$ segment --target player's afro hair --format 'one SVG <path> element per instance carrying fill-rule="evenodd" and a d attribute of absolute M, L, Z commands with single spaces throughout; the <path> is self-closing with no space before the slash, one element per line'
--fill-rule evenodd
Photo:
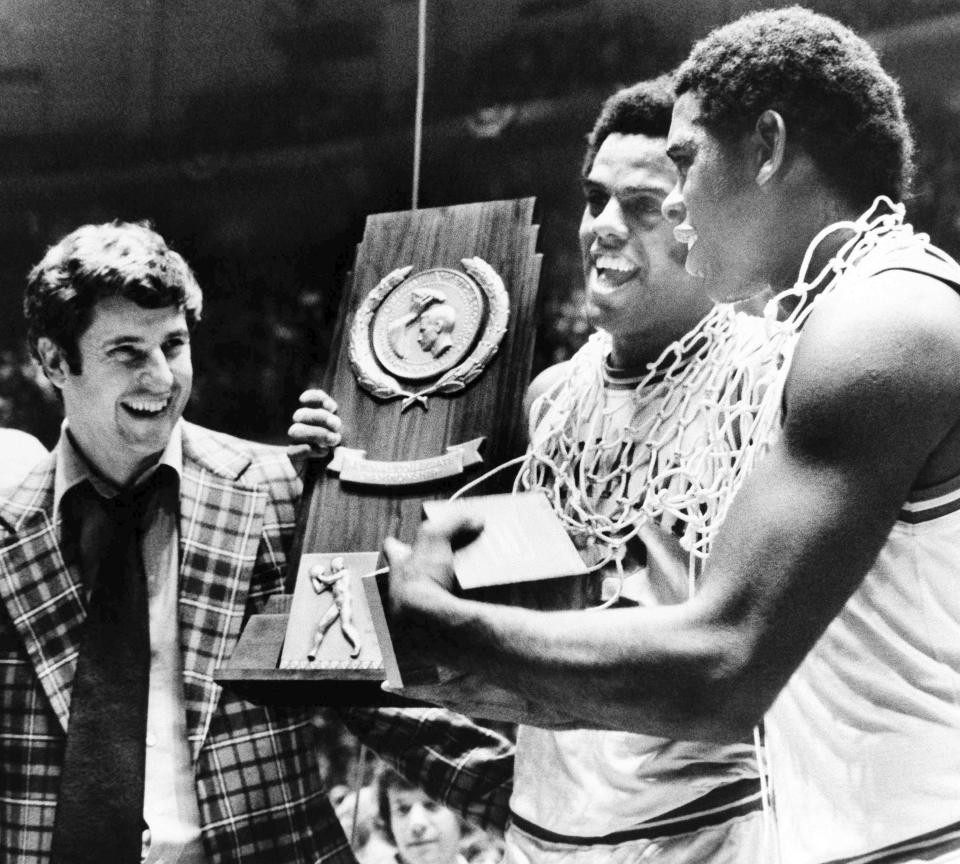
<path fill-rule="evenodd" d="M 584 176 L 589 174 L 598 151 L 604 140 L 611 134 L 617 133 L 627 135 L 638 134 L 665 139 L 668 135 L 674 101 L 672 78 L 666 74 L 657 78 L 643 81 L 617 91 L 605 101 L 592 130 L 588 135 L 582 171 Z"/>
<path fill-rule="evenodd" d="M 702 123 L 719 137 L 729 140 L 749 132 L 764 109 L 778 110 L 786 123 L 788 142 L 795 141 L 808 154 L 833 187 L 852 204 L 864 210 L 879 193 L 900 201 L 908 191 L 912 175 L 913 144 L 898 83 L 883 70 L 873 49 L 863 39 L 835 20 L 800 7 L 755 12 L 716 30 L 696 44 L 676 75 L 676 95 L 690 91 L 700 99 Z"/>

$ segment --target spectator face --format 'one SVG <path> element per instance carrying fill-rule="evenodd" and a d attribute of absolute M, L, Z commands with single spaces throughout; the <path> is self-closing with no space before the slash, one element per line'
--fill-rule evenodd
<path fill-rule="evenodd" d="M 662 348 L 688 331 L 710 309 L 710 302 L 702 291 L 700 282 L 684 272 L 685 248 L 674 239 L 672 226 L 662 212 L 662 204 L 676 182 L 676 173 L 666 154 L 666 140 L 642 135 L 613 133 L 601 143 L 589 173 L 583 180 L 585 207 L 579 230 L 585 275 L 588 313 L 591 323 L 612 333 L 615 353 L 628 353 L 632 341 L 649 345 L 654 338 Z"/>
<path fill-rule="evenodd" d="M 429 799 L 421 790 L 392 788 L 388 792 L 391 826 L 401 858 L 408 864 L 455 864 L 460 834 L 457 819 L 453 812 Z"/>
<path fill-rule="evenodd" d="M 54 345 L 41 346 L 41 353 L 55 385 L 60 387 L 71 432 L 83 451 L 100 471 L 121 486 L 129 481 L 165 448 L 174 426 L 186 406 L 192 384 L 192 366 L 188 331 L 184 313 L 173 307 L 146 309 L 125 298 L 113 297 L 97 302 L 90 325 L 78 341 L 83 371 L 73 374 Z"/>

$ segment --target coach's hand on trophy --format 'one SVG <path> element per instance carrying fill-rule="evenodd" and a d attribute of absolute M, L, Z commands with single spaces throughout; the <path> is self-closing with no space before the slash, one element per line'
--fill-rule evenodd
<path fill-rule="evenodd" d="M 337 413 L 338 407 L 336 401 L 324 391 L 320 389 L 308 389 L 299 397 L 300 407 L 296 409 L 292 416 L 292 424 L 288 430 L 288 435 L 293 443 L 309 445 L 312 452 L 322 456 L 341 443 L 342 423 Z"/>

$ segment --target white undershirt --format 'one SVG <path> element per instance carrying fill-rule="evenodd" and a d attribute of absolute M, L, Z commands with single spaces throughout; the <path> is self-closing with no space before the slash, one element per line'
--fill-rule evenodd
<path fill-rule="evenodd" d="M 200 817 L 192 761 L 186 727 L 186 708 L 183 696 L 182 670 L 177 609 L 178 587 L 178 549 L 179 533 L 176 513 L 159 512 L 144 540 L 144 560 L 154 562 L 147 565 L 151 648 L 150 682 L 147 721 L 144 816 L 152 834 L 147 864 L 205 864 L 206 859 L 200 836 Z"/>

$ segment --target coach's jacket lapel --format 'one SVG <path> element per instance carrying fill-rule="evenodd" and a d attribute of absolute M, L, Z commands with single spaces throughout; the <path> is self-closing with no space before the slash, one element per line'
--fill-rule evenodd
<path fill-rule="evenodd" d="M 196 761 L 222 690 L 213 680 L 213 671 L 231 655 L 244 621 L 248 592 L 257 554 L 266 494 L 241 478 L 251 459 L 239 449 L 232 449 L 201 428 L 185 423 L 180 502 L 180 555 L 179 616 L 188 734 L 194 761 Z"/>
<path fill-rule="evenodd" d="M 35 467 L 21 485 L 4 493 L 10 496 L 0 503 L 0 596 L 54 712 L 65 730 L 69 717 L 70 693 L 76 666 L 79 641 L 86 612 L 76 547 L 61 545 L 59 521 L 53 512 L 55 454 L 50 454 Z"/>
<path fill-rule="evenodd" d="M 188 730 L 193 756 L 196 760 L 222 689 L 213 682 L 213 671 L 231 654 L 244 621 L 248 592 L 259 544 L 266 494 L 241 478 L 251 459 L 239 449 L 231 449 L 199 428 L 184 423 L 184 450 L 180 500 L 180 553 L 179 618 Z M 0 496 L 0 598 L 62 728 L 67 729 L 71 691 L 83 622 L 86 614 L 78 556 L 72 544 L 63 545 L 58 521 L 53 514 L 55 454 L 43 459 L 20 486 Z"/>

